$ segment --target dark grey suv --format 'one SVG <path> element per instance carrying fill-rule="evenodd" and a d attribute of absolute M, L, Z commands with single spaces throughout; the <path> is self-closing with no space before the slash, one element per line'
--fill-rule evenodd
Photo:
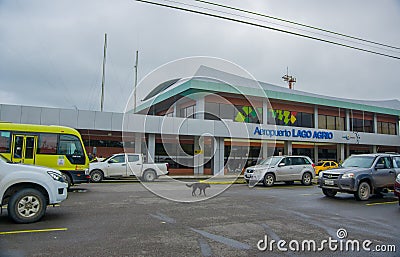
<path fill-rule="evenodd" d="M 353 194 L 357 200 L 368 200 L 371 194 L 379 194 L 386 188 L 393 188 L 396 175 L 400 170 L 395 159 L 400 158 L 400 155 L 386 154 L 364 154 L 360 155 L 353 155 L 346 159 L 340 168 L 324 171 L 319 174 L 319 186 L 327 197 L 334 197 L 339 192 L 344 192 Z"/>

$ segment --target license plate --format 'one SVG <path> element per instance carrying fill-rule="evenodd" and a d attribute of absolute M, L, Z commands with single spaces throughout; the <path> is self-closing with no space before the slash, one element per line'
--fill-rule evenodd
<path fill-rule="evenodd" d="M 334 180 L 325 180 L 324 183 L 326 185 L 334 185 Z"/>

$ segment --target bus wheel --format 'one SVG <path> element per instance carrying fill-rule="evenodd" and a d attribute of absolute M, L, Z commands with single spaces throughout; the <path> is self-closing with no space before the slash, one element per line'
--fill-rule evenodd
<path fill-rule="evenodd" d="M 69 175 L 64 173 L 62 173 L 62 175 L 64 179 L 68 184 L 68 189 L 71 187 L 72 183 L 72 181 Z"/>
<path fill-rule="evenodd" d="M 91 179 L 90 177 L 91 181 L 92 182 L 97 183 L 102 181 L 104 177 L 102 171 L 98 170 L 95 170 L 90 173 Z"/>
<path fill-rule="evenodd" d="M 35 189 L 31 188 L 27 188 L 19 191 L 12 195 L 9 201 L 8 206 L 8 212 L 11 219 L 17 223 L 30 223 L 35 222 L 39 220 L 44 216 L 47 206 L 45 196 L 39 191 Z"/>

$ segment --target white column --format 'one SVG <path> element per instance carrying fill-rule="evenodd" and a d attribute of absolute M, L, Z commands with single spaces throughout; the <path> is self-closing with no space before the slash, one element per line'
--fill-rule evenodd
<path fill-rule="evenodd" d="M 346 159 L 345 152 L 345 146 L 344 144 L 340 144 L 340 157 L 339 161 L 344 161 L 345 157 Z"/>
<path fill-rule="evenodd" d="M 373 117 L 373 125 L 374 133 L 378 133 L 377 117 L 377 116 L 376 112 Z"/>
<path fill-rule="evenodd" d="M 350 144 L 347 144 L 346 151 L 346 157 L 349 157 L 350 155 Z"/>
<path fill-rule="evenodd" d="M 376 145 L 372 145 L 372 153 L 377 153 L 378 149 Z"/>
<path fill-rule="evenodd" d="M 143 134 L 141 133 L 135 133 L 135 138 L 134 142 L 135 148 L 135 153 L 139 153 L 138 154 L 142 153 L 142 140 Z"/>
<path fill-rule="evenodd" d="M 317 163 L 319 161 L 318 150 L 318 145 L 314 145 L 314 163 Z"/>
<path fill-rule="evenodd" d="M 350 114 L 349 110 L 346 110 L 346 129 L 345 127 L 346 131 L 350 131 L 351 126 L 350 125 Z"/>
<path fill-rule="evenodd" d="M 214 143 L 214 153 L 213 174 L 214 175 L 218 174 L 219 175 L 224 175 L 224 138 L 218 137 L 216 137 Z"/>
<path fill-rule="evenodd" d="M 399 124 L 399 120 L 397 120 L 396 125 L 396 131 L 397 135 L 400 135 L 400 130 L 399 132 L 400 127 Z"/>
<path fill-rule="evenodd" d="M 154 163 L 155 153 L 155 134 L 149 134 L 148 137 L 147 155 L 147 162 L 152 163 Z"/>
<path fill-rule="evenodd" d="M 205 99 L 203 95 L 196 100 L 195 112 L 196 112 L 195 118 L 198 119 L 203 119 L 204 121 L 205 104 Z"/>
<path fill-rule="evenodd" d="M 292 147 L 292 141 L 285 141 L 284 146 L 284 154 L 287 155 L 291 155 L 293 154 Z"/>
<path fill-rule="evenodd" d="M 204 173 L 204 140 L 200 140 L 201 137 L 195 136 L 194 139 L 194 174 L 197 175 L 203 175 Z"/>
<path fill-rule="evenodd" d="M 268 117 L 268 102 L 267 100 L 263 100 L 263 105 L 262 109 L 263 109 L 262 117 L 262 121 L 264 122 L 261 122 L 265 125 L 267 125 Z"/>
<path fill-rule="evenodd" d="M 176 102 L 174 102 L 173 107 L 173 117 L 178 117 L 177 109 L 177 105 Z"/>
<path fill-rule="evenodd" d="M 335 160 L 339 162 L 344 160 L 345 158 L 345 145 L 343 144 L 337 144 L 337 160 Z"/>
<path fill-rule="evenodd" d="M 268 145 L 267 141 L 263 141 L 261 142 L 262 154 L 262 158 L 265 159 L 268 157 Z"/>
<path fill-rule="evenodd" d="M 318 123 L 318 106 L 315 106 L 314 109 L 314 125 L 315 129 L 318 129 L 319 124 Z"/>

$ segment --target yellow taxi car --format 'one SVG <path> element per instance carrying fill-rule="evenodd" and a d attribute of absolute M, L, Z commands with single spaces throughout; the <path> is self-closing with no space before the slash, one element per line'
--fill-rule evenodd
<path fill-rule="evenodd" d="M 319 161 L 314 168 L 315 168 L 315 172 L 317 176 L 318 175 L 320 171 L 329 170 L 327 169 L 337 168 L 339 166 L 337 162 L 333 161 Z"/>

